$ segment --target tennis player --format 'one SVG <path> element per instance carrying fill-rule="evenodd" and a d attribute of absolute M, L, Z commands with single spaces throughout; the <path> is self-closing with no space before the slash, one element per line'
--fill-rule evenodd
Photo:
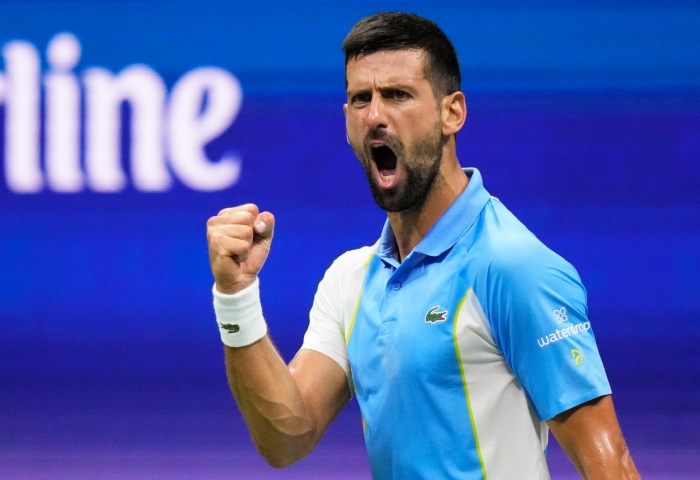
<path fill-rule="evenodd" d="M 260 304 L 258 275 L 270 251 L 275 221 L 273 215 L 251 204 L 225 209 L 208 221 L 209 254 L 215 281 L 214 306 L 225 350 L 228 381 L 260 453 L 275 467 L 285 467 L 311 453 L 331 421 L 354 394 L 359 402 L 373 477 L 379 479 L 548 479 L 546 456 L 549 428 L 585 479 L 639 479 L 616 419 L 610 389 L 587 315 L 586 294 L 575 268 L 536 239 L 497 199 L 488 194 L 478 169 L 461 167 L 456 155 L 456 134 L 463 126 L 467 112 L 455 49 L 436 24 L 412 14 L 382 13 L 363 19 L 354 26 L 344 41 L 347 102 L 344 106 L 348 141 L 365 170 L 375 201 L 389 216 L 376 244 L 345 253 L 331 265 L 318 287 L 302 347 L 290 364 L 286 366 L 270 340 Z"/>

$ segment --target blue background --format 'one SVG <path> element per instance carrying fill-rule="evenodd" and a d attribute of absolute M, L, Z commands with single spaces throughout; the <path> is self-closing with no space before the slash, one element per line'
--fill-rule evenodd
<path fill-rule="evenodd" d="M 629 442 L 640 451 L 657 453 L 645 472 L 668 472 L 667 461 L 699 475 L 700 371 L 695 353 L 700 334 L 700 7 L 697 1 L 511 1 L 369 2 L 273 1 L 229 2 L 0 1 L 0 45 L 17 38 L 31 41 L 42 54 L 55 33 L 70 31 L 82 42 L 83 56 L 75 71 L 98 65 L 116 72 L 133 63 L 147 63 L 171 86 L 187 71 L 210 64 L 228 70 L 241 81 L 244 106 L 232 127 L 206 147 L 212 159 L 234 149 L 242 158 L 241 180 L 231 188 L 217 193 L 194 192 L 179 184 L 166 193 L 142 193 L 131 188 L 116 194 L 11 193 L 0 174 L 0 448 L 8 473 L 39 472 L 30 460 L 41 450 L 67 448 L 79 453 L 100 444 L 108 452 L 133 444 L 156 450 L 172 441 L 180 448 L 230 441 L 207 411 L 238 415 L 226 389 L 210 295 L 212 281 L 206 252 L 205 221 L 224 207 L 252 201 L 277 216 L 272 253 L 261 275 L 263 305 L 274 340 L 287 360 L 300 346 L 316 284 L 335 257 L 347 249 L 375 242 L 384 221 L 344 136 L 342 39 L 357 19 L 386 8 L 413 11 L 436 21 L 454 41 L 461 62 L 469 115 L 457 145 L 461 164 L 480 168 L 489 193 L 500 198 L 540 239 L 576 266 L 588 291 L 589 311 Z M 154 421 L 166 405 L 182 419 L 192 412 L 191 425 Z M 362 439 L 357 431 L 346 444 L 342 434 L 337 447 L 345 451 Z M 239 419 L 233 418 L 235 437 L 249 445 Z M 0 131 L 5 132 L 4 108 L 0 102 Z M 4 161 L 4 132 L 0 138 L 0 161 Z M 269 471 L 253 462 L 256 476 Z M 306 469 L 323 464 L 312 456 Z"/>

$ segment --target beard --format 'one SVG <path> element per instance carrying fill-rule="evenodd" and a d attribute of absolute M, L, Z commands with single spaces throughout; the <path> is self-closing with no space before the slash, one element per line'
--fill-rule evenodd
<path fill-rule="evenodd" d="M 388 133 L 384 130 L 373 130 L 368 133 L 364 140 L 362 147 L 358 148 L 353 144 L 351 145 L 356 155 L 361 162 L 366 174 L 374 200 L 380 208 L 388 212 L 403 212 L 420 209 L 424 204 L 432 189 L 440 169 L 442 158 L 442 137 L 440 124 L 436 123 L 434 128 L 412 146 L 408 147 L 396 136 Z M 391 149 L 396 156 L 397 167 L 401 167 L 406 175 L 403 181 L 390 189 L 383 189 L 378 185 L 372 165 L 373 159 L 368 143 L 372 140 L 381 140 Z"/>

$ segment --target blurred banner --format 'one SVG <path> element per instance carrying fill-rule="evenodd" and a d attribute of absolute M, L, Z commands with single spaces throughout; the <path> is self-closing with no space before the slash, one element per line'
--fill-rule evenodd
<path fill-rule="evenodd" d="M 275 340 L 287 357 L 299 347 L 316 285 L 332 260 L 345 250 L 375 242 L 385 215 L 374 206 L 362 173 L 346 143 L 344 129 L 344 59 L 339 45 L 357 19 L 380 10 L 410 10 L 436 21 L 454 41 L 461 61 L 470 116 L 458 142 L 461 164 L 481 169 L 487 189 L 520 217 L 536 235 L 577 267 L 588 290 L 590 312 L 597 335 L 649 338 L 700 333 L 698 289 L 700 273 L 700 6 L 691 1 L 585 2 L 562 1 L 380 2 L 261 1 L 230 2 L 0 1 L 0 341 L 4 343 L 216 339 L 205 236 L 205 220 L 224 207 L 251 201 L 275 214 L 278 222 L 272 253 L 261 275 L 263 303 Z"/>

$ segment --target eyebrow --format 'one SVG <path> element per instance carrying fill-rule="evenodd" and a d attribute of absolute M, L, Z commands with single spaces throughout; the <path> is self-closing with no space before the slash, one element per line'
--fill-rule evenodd
<path fill-rule="evenodd" d="M 388 92 L 399 91 L 405 91 L 411 93 L 415 93 L 416 89 L 415 88 L 405 84 L 393 84 L 385 86 L 381 86 L 376 89 L 383 94 Z M 346 90 L 346 96 L 353 96 L 362 93 L 370 92 L 374 90 L 373 88 L 357 88 L 359 89 L 349 90 L 351 89 Z"/>

